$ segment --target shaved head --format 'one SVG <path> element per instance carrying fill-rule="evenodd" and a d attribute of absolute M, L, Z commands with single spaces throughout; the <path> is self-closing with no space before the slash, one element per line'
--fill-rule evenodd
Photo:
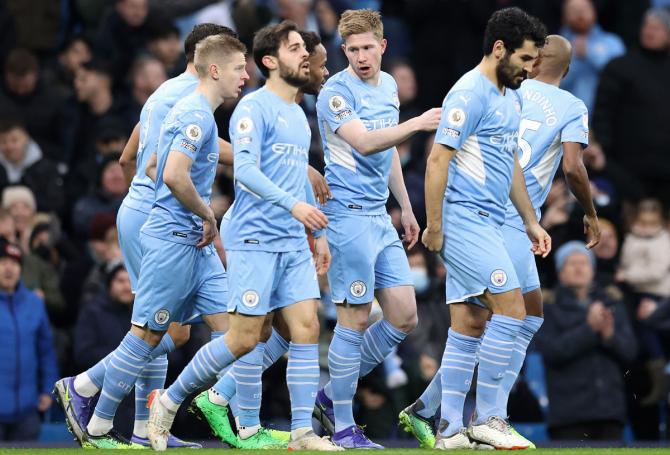
<path fill-rule="evenodd" d="M 539 77 L 544 78 L 561 78 L 566 75 L 569 67 L 572 55 L 572 45 L 567 39 L 559 35 L 548 35 L 544 46 L 540 52 L 540 58 L 538 59 L 530 77 L 535 78 Z"/>

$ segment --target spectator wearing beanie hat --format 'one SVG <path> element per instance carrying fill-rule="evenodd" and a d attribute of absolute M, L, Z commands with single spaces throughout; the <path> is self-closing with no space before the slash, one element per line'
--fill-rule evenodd
<path fill-rule="evenodd" d="M 30 232 L 34 215 L 35 215 L 37 206 L 34 194 L 28 187 L 19 185 L 5 188 L 2 193 L 2 208 L 7 209 L 14 220 L 17 238 L 17 240 L 23 251 L 27 251 Z"/>
<path fill-rule="evenodd" d="M 58 374 L 50 327 L 44 304 L 38 296 L 24 287 L 20 280 L 22 256 L 20 248 L 0 238 L 0 359 L 0 397 L 0 441 L 32 440 L 37 439 L 40 427 L 39 413 L 47 410 L 52 404 L 50 393 Z"/>
<path fill-rule="evenodd" d="M 559 285 L 554 293 L 554 301 L 545 305 L 545 321 L 537 336 L 537 345 L 544 358 L 549 404 L 548 423 L 551 439 L 578 440 L 588 439 L 601 440 L 621 440 L 626 419 L 626 408 L 623 377 L 624 367 L 634 360 L 636 353 L 636 341 L 624 305 L 617 294 L 600 287 L 594 282 L 596 260 L 592 252 L 580 241 L 571 241 L 558 248 L 554 257 L 556 268 L 559 274 Z"/>

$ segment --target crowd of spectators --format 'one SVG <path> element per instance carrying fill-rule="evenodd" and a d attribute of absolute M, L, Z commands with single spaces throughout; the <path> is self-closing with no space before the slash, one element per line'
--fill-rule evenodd
<path fill-rule="evenodd" d="M 397 80 L 402 120 L 439 104 L 452 84 L 480 61 L 483 30 L 490 13 L 503 6 L 520 6 L 544 21 L 551 32 L 564 34 L 573 44 L 574 57 L 563 87 L 583 99 L 590 109 L 592 136 L 584 156 L 602 226 L 602 242 L 592 251 L 584 250 L 580 210 L 559 174 L 543 209 L 542 223 L 552 236 L 555 253 L 538 264 L 545 293 L 546 321 L 531 349 L 543 359 L 547 386 L 531 392 L 531 380 L 520 380 L 509 403 L 514 421 L 545 421 L 553 438 L 621 438 L 623 425 L 630 425 L 636 439 L 659 439 L 668 413 L 668 372 L 670 321 L 670 134 L 664 110 L 670 103 L 670 0 L 485 0 L 477 1 L 411 0 L 5 0 L 0 2 L 0 344 L 3 359 L 0 389 L 4 398 L 0 404 L 0 440 L 37 437 L 40 415 L 50 407 L 49 391 L 56 378 L 86 369 L 116 346 L 128 327 L 133 299 L 118 245 L 115 214 L 129 187 L 118 159 L 146 99 L 161 83 L 185 70 L 182 40 L 196 22 L 214 22 L 234 28 L 249 48 L 255 30 L 270 22 L 289 18 L 303 28 L 319 33 L 328 52 L 328 69 L 332 75 L 346 66 L 336 29 L 339 15 L 347 8 L 371 7 L 381 10 L 389 45 L 384 57 L 385 69 Z M 419 326 L 380 369 L 362 380 L 357 396 L 356 415 L 372 438 L 398 437 L 393 416 L 421 392 L 438 369 L 449 324 L 449 311 L 444 302 L 445 270 L 438 258 L 417 246 L 408 253 L 418 301 Z M 434 136 L 423 133 L 398 146 L 410 198 L 420 225 L 425 225 L 423 186 L 425 159 Z M 278 386 L 286 367 L 281 362 L 266 373 L 276 379 L 264 398 L 263 419 L 287 420 L 287 393 Z M 232 169 L 220 167 L 212 203 L 221 217 L 233 199 Z M 207 335 L 198 327 L 188 345 L 171 355 L 169 382 Z M 334 322 L 327 282 L 322 281 L 324 354 Z M 221 135 L 226 139 L 233 103 L 227 103 L 215 113 Z M 247 94 L 263 84 L 252 58 L 248 59 Z M 323 156 L 318 139 L 313 141 L 310 161 L 322 170 Z M 179 419 L 182 434 L 206 436 L 205 430 Z M 307 95 L 302 104 L 315 128 L 315 99 Z M 392 200 L 387 208 L 399 229 L 400 211 Z"/>

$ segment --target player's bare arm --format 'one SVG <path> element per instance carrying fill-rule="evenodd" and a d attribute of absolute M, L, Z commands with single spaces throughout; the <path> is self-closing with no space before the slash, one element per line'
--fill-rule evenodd
<path fill-rule="evenodd" d="M 331 263 L 331 254 L 329 248 L 328 242 L 325 234 L 314 240 L 314 261 L 316 269 L 318 275 L 322 276 L 326 275 Z"/>
<path fill-rule="evenodd" d="M 427 161 L 425 180 L 425 196 L 427 224 L 422 236 L 422 243 L 431 251 L 438 252 L 441 250 L 443 242 L 442 217 L 442 206 L 444 195 L 448 180 L 448 171 L 449 165 L 456 153 L 455 149 L 449 147 L 438 143 L 434 143 Z"/>
<path fill-rule="evenodd" d="M 136 161 L 139 145 L 139 131 L 140 125 L 138 122 L 135 126 L 122 152 L 119 163 L 122 167 L 126 182 L 130 185 L 136 172 Z"/>
<path fill-rule="evenodd" d="M 156 182 L 157 162 L 157 155 L 156 153 L 152 153 L 146 165 L 145 169 L 145 173 L 154 183 Z"/>
<path fill-rule="evenodd" d="M 563 147 L 564 153 L 562 167 L 568 186 L 577 199 L 585 213 L 583 221 L 584 225 L 584 232 L 587 236 L 587 248 L 592 248 L 598 244 L 600 240 L 600 229 L 596 211 L 593 202 L 588 174 L 583 162 L 583 151 L 582 144 L 574 142 L 564 142 Z"/>
<path fill-rule="evenodd" d="M 403 241 L 407 244 L 407 248 L 410 249 L 415 245 L 419 238 L 420 229 L 412 210 L 411 203 L 406 188 L 402 172 L 402 168 L 397 150 L 394 150 L 391 166 L 391 171 L 389 177 L 389 189 L 399 204 L 401 209 L 401 222 L 404 230 Z"/>
<path fill-rule="evenodd" d="M 510 194 L 510 198 L 522 219 L 526 228 L 527 233 L 533 245 L 533 250 L 535 254 L 542 255 L 543 258 L 547 256 L 551 250 L 551 238 L 540 225 L 537 219 L 530 199 L 527 190 L 522 168 L 519 163 L 517 154 L 515 154 L 515 159 L 512 183 Z"/>
<path fill-rule="evenodd" d="M 436 130 L 439 124 L 441 113 L 441 108 L 432 108 L 420 115 L 395 126 L 368 131 L 363 122 L 358 119 L 351 120 L 338 128 L 336 133 L 360 153 L 365 156 L 386 150 L 403 142 L 418 132 L 423 131 L 431 132 Z"/>
<path fill-rule="evenodd" d="M 316 199 L 321 205 L 325 205 L 332 196 L 330 189 L 323 175 L 311 166 L 308 166 L 308 176 L 314 195 Z"/>
<path fill-rule="evenodd" d="M 192 164 L 192 160 L 180 152 L 172 151 L 168 155 L 163 176 L 163 180 L 173 194 L 184 207 L 203 219 L 203 238 L 196 246 L 200 248 L 210 244 L 218 234 L 214 212 L 199 195 L 190 176 L 190 172 Z"/>
<path fill-rule="evenodd" d="M 233 149 L 231 144 L 223 139 L 219 138 L 218 140 L 219 148 L 219 161 L 218 159 L 219 164 L 228 165 L 233 165 Z"/>

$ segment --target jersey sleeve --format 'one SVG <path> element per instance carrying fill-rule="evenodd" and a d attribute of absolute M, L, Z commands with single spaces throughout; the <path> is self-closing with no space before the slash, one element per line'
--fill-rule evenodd
<path fill-rule="evenodd" d="M 207 137 L 211 135 L 211 131 L 214 125 L 214 120 L 212 114 L 201 111 L 193 111 L 181 114 L 177 120 L 171 128 L 174 134 L 171 142 L 170 151 L 176 151 L 184 154 L 193 160 L 196 155 L 207 142 Z"/>
<path fill-rule="evenodd" d="M 248 102 L 238 105 L 234 112 L 230 124 L 230 134 L 234 155 L 234 170 L 235 180 L 266 201 L 279 206 L 290 212 L 298 200 L 293 196 L 282 189 L 269 179 L 259 168 L 262 142 L 267 126 L 262 107 L 255 102 Z"/>
<path fill-rule="evenodd" d="M 443 103 L 440 124 L 437 130 L 436 135 L 435 142 L 442 144 L 454 149 L 459 149 L 468 137 L 473 134 L 484 112 L 483 105 L 479 96 L 473 92 L 468 90 L 461 90 L 448 93 Z"/>
<path fill-rule="evenodd" d="M 561 142 L 572 142 L 579 143 L 586 147 L 588 146 L 589 131 L 588 118 L 588 110 L 582 101 L 578 101 L 573 104 L 567 114 L 568 119 L 564 127 L 561 132 Z"/>
<path fill-rule="evenodd" d="M 321 91 L 317 100 L 317 113 L 320 121 L 325 121 L 333 132 L 336 132 L 339 127 L 348 122 L 359 118 L 354 107 L 354 97 L 351 91 L 341 84 L 336 84 L 332 87 L 326 88 Z"/>

